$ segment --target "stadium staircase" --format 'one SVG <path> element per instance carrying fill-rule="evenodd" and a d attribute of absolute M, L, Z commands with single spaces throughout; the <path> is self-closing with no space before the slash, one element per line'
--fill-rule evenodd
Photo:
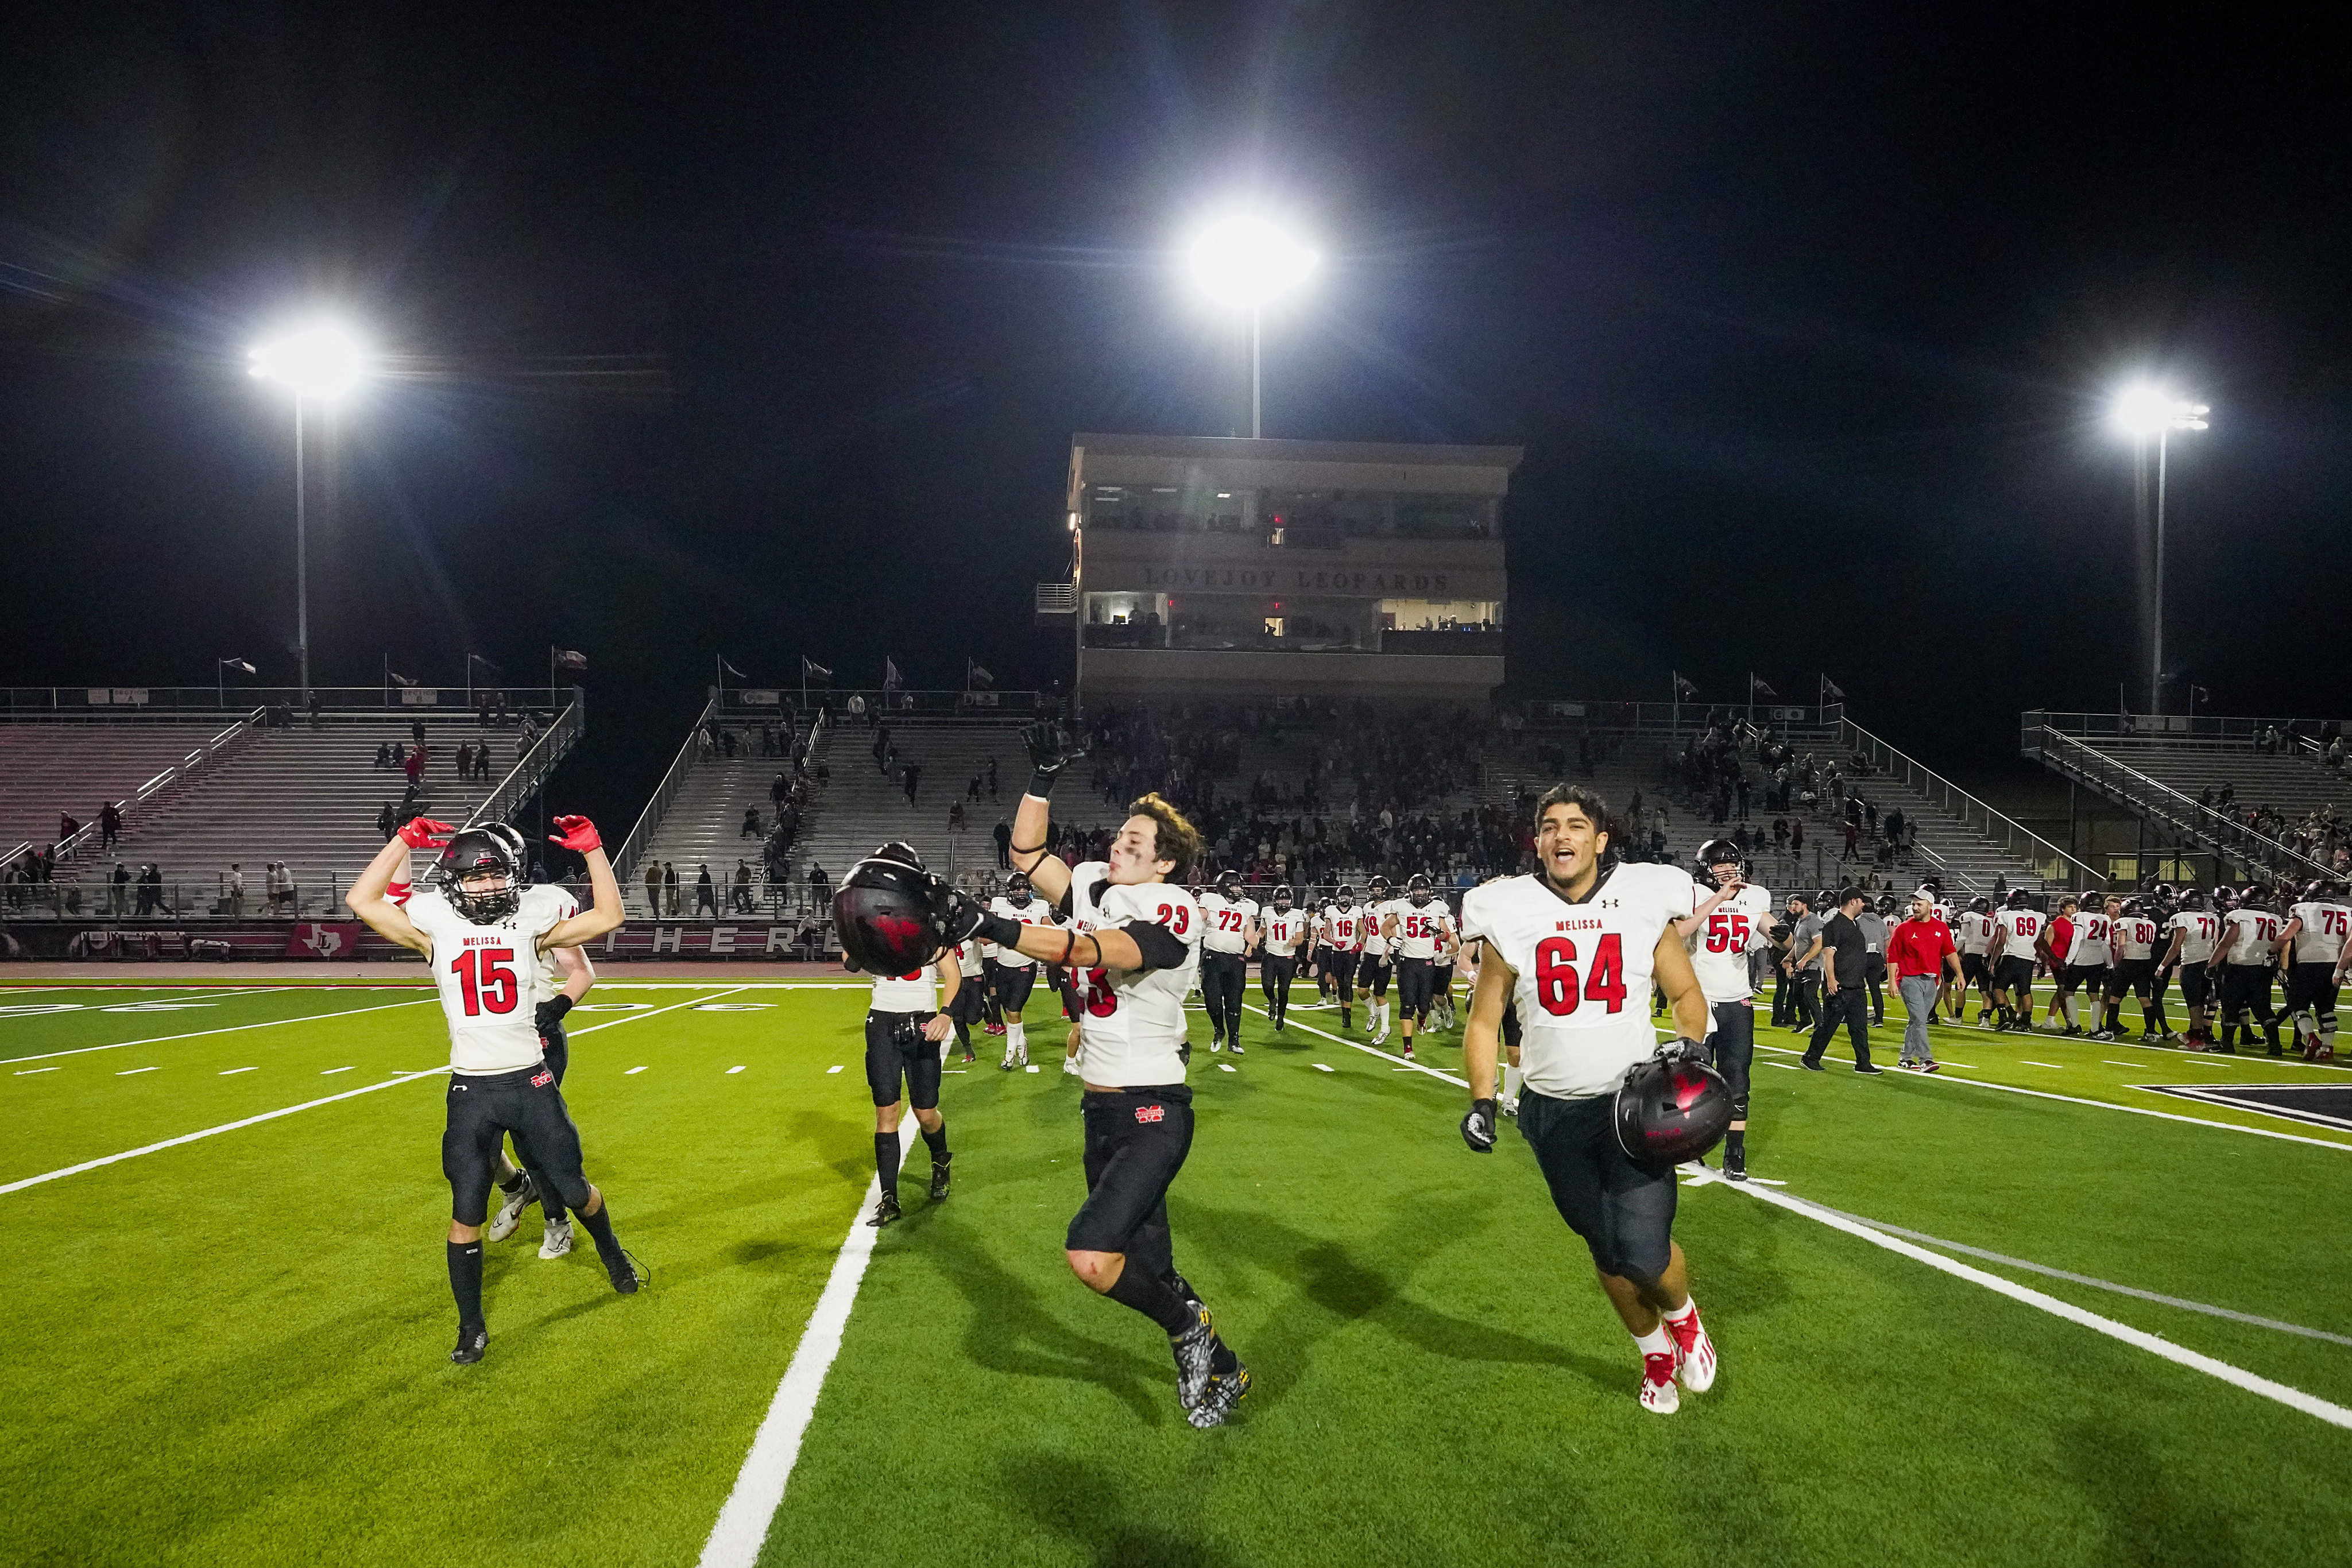
<path fill-rule="evenodd" d="M 2260 864 L 2294 878 L 2333 873 L 2319 862 L 2249 827 L 2229 811 L 2203 803 L 2203 791 L 2233 789 L 2233 808 L 2264 807 L 2295 822 L 2324 807 L 2344 815 L 2352 792 L 2345 779 L 2323 765 L 2309 740 L 2293 737 L 2277 751 L 2258 750 L 2252 737 L 2265 721 L 2216 718 L 2133 720 L 2129 728 L 2119 716 L 2055 714 L 2034 709 L 2021 716 L 2021 753 L 2138 817 L 2158 833 L 2159 841 Z M 2202 733 L 2145 733 L 2137 727 L 2153 722 L 2198 727 Z"/>
<path fill-rule="evenodd" d="M 765 841 L 741 835 L 744 809 L 757 806 L 763 829 L 772 829 L 775 813 L 770 792 L 775 776 L 789 769 L 789 758 L 759 755 L 756 733 L 736 728 L 740 747 L 733 757 L 704 741 L 705 731 L 717 711 L 714 699 L 694 721 L 672 767 L 615 862 L 628 914 L 642 917 L 659 913 L 648 907 L 642 877 L 647 859 L 676 867 L 679 879 L 679 911 L 689 915 L 695 909 L 698 869 L 707 864 L 719 890 L 718 900 L 722 913 L 729 907 L 728 887 L 739 859 L 750 862 L 756 879 L 763 879 Z M 826 756 L 832 728 L 821 725 L 812 744 L 811 770 Z M 800 844 L 805 844 L 809 818 L 804 816 Z"/>
<path fill-rule="evenodd" d="M 352 879 L 383 846 L 378 813 L 402 798 L 405 777 L 373 766 L 380 745 L 413 742 L 413 724 L 425 725 L 429 761 L 424 774 L 422 812 L 459 824 L 513 810 L 579 738 L 583 705 L 574 699 L 525 753 L 518 727 L 482 728 L 475 716 L 411 711 L 324 712 L 317 723 L 274 729 L 254 723 L 202 771 L 133 813 L 109 862 L 155 863 L 177 894 L 173 905 L 180 914 L 212 914 L 219 879 L 233 862 L 242 867 L 248 915 L 263 911 L 263 869 L 271 861 L 283 862 L 296 877 L 297 914 L 307 918 L 332 913 Z M 453 777 L 457 747 L 488 742 L 493 752 L 492 772 L 488 779 L 459 780 Z M 85 877 L 104 876 L 93 841 L 79 864 Z"/>
<path fill-rule="evenodd" d="M 886 778 L 871 756 L 872 732 L 855 723 L 841 725 L 830 737 L 826 757 L 831 777 L 803 825 L 795 851 L 795 873 L 804 878 L 810 864 L 821 866 L 836 886 L 843 873 L 883 841 L 899 838 L 912 844 L 930 868 L 955 880 L 995 871 L 997 854 L 992 831 L 1000 819 L 1009 822 L 1028 780 L 1027 755 L 1020 736 L 1024 721 L 903 715 L 890 724 L 898 768 L 911 759 L 922 765 L 915 804 L 910 807 L 896 774 Z M 984 775 L 992 755 L 999 764 L 999 791 L 992 802 L 984 789 L 976 801 L 966 800 L 967 785 L 975 774 Z M 967 826 L 960 835 L 949 833 L 950 807 L 964 801 Z"/>
<path fill-rule="evenodd" d="M 234 718 L 216 714 L 199 718 L 118 718 L 0 722 L 0 864 L 30 847 L 57 844 L 59 813 L 70 812 L 88 831 L 59 845 L 58 878 L 67 879 L 97 851 L 99 810 L 111 800 L 132 825 L 163 795 L 243 742 L 259 712 Z"/>

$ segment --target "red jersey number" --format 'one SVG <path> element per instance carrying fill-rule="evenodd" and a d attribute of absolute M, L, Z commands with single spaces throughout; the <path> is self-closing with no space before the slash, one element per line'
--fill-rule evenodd
<path fill-rule="evenodd" d="M 1118 998 L 1108 979 L 1107 970 L 1099 967 L 1075 972 L 1076 989 L 1085 1010 L 1091 1016 L 1100 1018 L 1111 1016 L 1117 1009 Z"/>
<path fill-rule="evenodd" d="M 1706 929 L 1706 949 L 1710 953 L 1745 952 L 1749 939 L 1749 918 L 1742 912 L 1726 912 L 1719 909 L 1709 915 Z"/>
<path fill-rule="evenodd" d="M 1564 936 L 1549 937 L 1538 946 L 1536 956 L 1538 1002 L 1549 1015 L 1565 1017 L 1576 1011 L 1581 1002 L 1601 1004 L 1612 1014 L 1621 1010 L 1627 992 L 1622 975 L 1622 939 L 1618 933 L 1607 933 L 1599 939 L 1589 971 L 1583 977 L 1580 992 L 1577 968 L 1578 950 L 1574 940 Z"/>
<path fill-rule="evenodd" d="M 509 966 L 514 956 L 510 948 L 466 949 L 450 962 L 450 969 L 458 978 L 466 1017 L 478 1017 L 486 1011 L 496 1014 L 513 1012 L 520 998 L 516 977 Z"/>

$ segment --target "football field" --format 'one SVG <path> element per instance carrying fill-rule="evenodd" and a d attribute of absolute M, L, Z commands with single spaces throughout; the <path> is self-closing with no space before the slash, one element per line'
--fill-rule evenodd
<path fill-rule="evenodd" d="M 1635 1404 L 1640 1363 L 1509 1124 L 1492 1157 L 1462 1146 L 1459 1034 L 1434 1036 L 1412 1067 L 1308 1009 L 1279 1037 L 1254 1013 L 1241 1061 L 1194 1051 L 1198 1137 L 1171 1201 L 1179 1261 L 1255 1378 L 1231 1427 L 1202 1433 L 1183 1422 L 1164 1338 L 1068 1275 L 1061 1237 L 1081 1197 L 1076 1082 L 1060 1073 L 1048 992 L 1030 1005 L 1035 1073 L 998 1071 L 994 1039 L 944 1080 L 956 1188 L 934 1206 L 919 1141 L 903 1183 L 907 1219 L 877 1235 L 856 1223 L 872 1177 L 872 1111 L 862 1076 L 862 983 L 629 981 L 611 973 L 574 1014 L 567 1097 L 623 1241 L 653 1272 L 644 1293 L 616 1297 L 584 1237 L 569 1258 L 538 1259 L 539 1215 L 487 1253 L 488 1360 L 455 1367 L 439 1153 L 446 1032 L 423 986 L 0 988 L 0 1237 L 10 1262 L 0 1561 L 10 1563 L 1424 1564 L 1433 1563 L 2321 1563 L 2352 1558 L 2352 1071 L 2298 1061 L 1939 1028 L 1943 1075 L 1856 1076 L 1839 1042 L 1822 1075 L 1795 1069 L 1796 1036 L 1759 1028 L 1748 1185 L 1686 1175 L 1676 1228 L 1723 1364 L 1716 1387 L 1663 1419 Z M 1901 1026 L 1873 1037 L 1891 1065 Z"/>

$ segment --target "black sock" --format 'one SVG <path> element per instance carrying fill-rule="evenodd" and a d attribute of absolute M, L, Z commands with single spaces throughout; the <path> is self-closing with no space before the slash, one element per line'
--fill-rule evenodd
<path fill-rule="evenodd" d="M 500 1179 L 497 1185 L 501 1192 L 510 1197 L 520 1190 L 528 1178 L 525 1171 L 518 1167 L 509 1178 Z"/>
<path fill-rule="evenodd" d="M 1744 1162 L 1744 1129 L 1732 1129 L 1726 1134 L 1726 1153 L 1727 1157 Z"/>
<path fill-rule="evenodd" d="M 594 1213 L 580 1212 L 577 1218 L 589 1231 L 601 1256 L 610 1257 L 621 1250 L 611 1224 L 609 1203 L 600 1205 Z"/>
<path fill-rule="evenodd" d="M 1219 1375 L 1230 1375 L 1238 1369 L 1240 1364 L 1236 1355 L 1219 1336 L 1213 1343 L 1212 1356 L 1212 1372 Z"/>
<path fill-rule="evenodd" d="M 1124 1266 L 1118 1277 L 1105 1294 L 1112 1300 L 1151 1319 L 1171 1336 L 1181 1334 L 1193 1327 L 1198 1319 L 1192 1306 L 1171 1290 L 1165 1281 L 1141 1267 Z"/>
<path fill-rule="evenodd" d="M 479 1328 L 483 1323 L 481 1299 L 483 1274 L 483 1249 L 480 1240 L 466 1243 L 447 1242 L 447 1264 L 452 1291 L 459 1312 L 461 1328 Z"/>
<path fill-rule="evenodd" d="M 967 1054 L 971 1054 L 968 1025 L 962 1019 L 951 1020 L 958 1047 Z"/>
<path fill-rule="evenodd" d="M 876 1133 L 874 1142 L 877 1176 L 884 1193 L 895 1193 L 901 1157 L 898 1134 L 895 1131 L 887 1133 Z"/>
<path fill-rule="evenodd" d="M 928 1148 L 934 1165 L 944 1165 L 950 1157 L 943 1118 L 941 1124 L 937 1130 L 923 1130 L 920 1134 Z"/>

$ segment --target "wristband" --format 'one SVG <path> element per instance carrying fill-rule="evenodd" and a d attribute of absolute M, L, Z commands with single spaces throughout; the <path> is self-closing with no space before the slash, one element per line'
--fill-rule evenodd
<path fill-rule="evenodd" d="M 1057 772 L 1049 772 L 1043 769 L 1034 770 L 1032 779 L 1025 792 L 1029 796 L 1044 800 L 1049 798 Z"/>
<path fill-rule="evenodd" d="M 1020 922 L 992 913 L 983 913 L 974 928 L 974 935 L 982 940 L 1008 949 L 1016 949 L 1023 925 Z"/>

